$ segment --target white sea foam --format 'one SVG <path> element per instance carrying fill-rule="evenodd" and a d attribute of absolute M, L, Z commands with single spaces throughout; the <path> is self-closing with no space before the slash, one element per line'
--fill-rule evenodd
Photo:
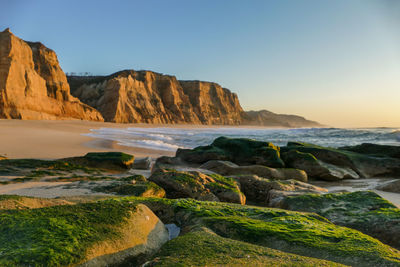
<path fill-rule="evenodd" d="M 281 129 L 253 128 L 216 127 L 208 128 L 179 128 L 157 127 L 151 128 L 131 127 L 126 129 L 108 128 L 101 128 L 96 130 L 92 130 L 87 136 L 115 141 L 119 144 L 125 146 L 137 147 L 169 151 L 174 151 L 178 148 L 191 148 L 202 145 L 209 145 L 216 137 L 223 136 L 241 138 L 252 138 L 257 140 L 268 141 L 280 146 L 286 145 L 287 141 L 298 141 L 312 143 L 325 146 L 336 147 L 366 143 L 370 143 L 396 145 L 400 145 L 397 129 L 389 128 L 355 129 L 321 128 Z"/>

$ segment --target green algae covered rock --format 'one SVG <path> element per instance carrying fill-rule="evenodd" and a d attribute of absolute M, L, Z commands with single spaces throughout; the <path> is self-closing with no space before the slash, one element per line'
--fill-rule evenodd
<path fill-rule="evenodd" d="M 121 152 L 91 152 L 82 157 L 77 157 L 62 159 L 65 161 L 74 163 L 94 168 L 117 170 L 123 169 L 127 169 L 131 168 L 134 162 L 134 156 L 132 155 Z"/>
<path fill-rule="evenodd" d="M 154 173 L 149 177 L 149 180 L 157 184 L 166 190 L 167 198 L 185 198 L 187 197 L 202 200 L 221 201 L 244 204 L 246 200 L 244 195 L 240 190 L 238 182 L 235 179 L 222 176 L 216 174 L 208 175 L 196 171 L 190 172 L 178 171 L 170 169 L 166 170 L 161 170 Z"/>
<path fill-rule="evenodd" d="M 146 266 L 168 267 L 185 266 L 343 266 L 340 264 L 327 261 L 283 252 L 269 248 L 227 238 L 222 237 L 205 228 L 201 228 L 190 232 L 170 241 L 163 246 L 154 259 L 146 264 Z"/>
<path fill-rule="evenodd" d="M 225 160 L 233 162 L 239 165 L 247 165 L 256 164 L 279 168 L 284 167 L 284 163 L 280 158 L 279 148 L 271 143 L 242 138 L 234 138 L 220 137 L 215 139 L 211 145 L 197 147 L 193 149 L 178 149 L 176 155 L 176 156 L 187 162 L 201 164 L 211 160 Z"/>
<path fill-rule="evenodd" d="M 164 243 L 168 240 L 168 233 L 161 221 L 145 205 L 111 200 L 101 202 L 58 206 L 28 210 L 0 210 L 0 266 L 73 266 L 84 263 L 91 263 L 87 266 L 106 266 L 123 262 L 126 258 L 145 253 L 153 253 Z"/>
<path fill-rule="evenodd" d="M 379 144 L 363 143 L 364 144 L 353 146 L 348 146 L 339 148 L 341 149 L 359 153 L 364 154 L 372 155 L 380 157 L 385 157 L 400 158 L 400 146 L 380 145 Z"/>
<path fill-rule="evenodd" d="M 319 146 L 311 144 L 298 142 L 288 142 L 287 147 L 281 147 L 281 152 L 284 153 L 294 150 L 304 153 L 308 153 L 312 155 L 325 167 L 334 172 L 346 170 L 346 172 L 352 176 L 357 173 L 359 178 L 380 177 L 400 177 L 400 160 L 396 158 L 382 157 L 358 153 L 351 151 Z"/>
<path fill-rule="evenodd" d="M 165 221 L 171 221 L 180 222 L 183 227 L 204 225 L 209 228 L 217 234 L 223 237 L 254 244 L 304 256 L 322 259 L 355 266 L 400 266 L 400 252 L 393 248 L 380 242 L 376 239 L 353 229 L 335 225 L 326 219 L 313 213 L 303 213 L 271 208 L 265 208 L 225 203 L 196 201 L 189 199 L 174 200 L 168 199 L 135 199 L 146 204 Z M 173 213 L 175 218 L 170 217 Z M 129 197 L 130 201 L 135 201 Z"/>
<path fill-rule="evenodd" d="M 287 197 L 284 201 L 283 207 L 291 210 L 313 212 L 317 213 L 333 222 L 333 223 L 356 229 L 398 249 L 400 249 L 400 210 L 395 206 L 372 191 L 360 191 L 351 193 L 336 193 L 320 195 L 314 194 L 307 194 L 300 196 L 293 196 Z"/>

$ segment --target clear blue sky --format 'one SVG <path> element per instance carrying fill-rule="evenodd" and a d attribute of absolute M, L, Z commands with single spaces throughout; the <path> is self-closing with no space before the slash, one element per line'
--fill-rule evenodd
<path fill-rule="evenodd" d="M 94 74 L 109 74 L 124 69 L 146 69 L 174 75 L 179 79 L 197 79 L 217 82 L 238 94 L 242 105 L 246 109 L 267 109 L 275 112 L 297 114 L 334 126 L 400 126 L 400 0 L 337 0 L 333 1 L 309 0 L 244 1 L 224 0 L 202 0 L 82 1 L 0 0 L 1 7 L 0 30 L 9 27 L 13 33 L 25 40 L 40 41 L 57 52 L 61 66 L 65 72 L 90 72 Z"/>

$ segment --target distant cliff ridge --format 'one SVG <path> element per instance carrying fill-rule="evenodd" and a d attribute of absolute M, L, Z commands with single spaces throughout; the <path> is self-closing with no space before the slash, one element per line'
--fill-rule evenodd
<path fill-rule="evenodd" d="M 0 118 L 21 119 L 81 119 L 88 120 L 103 121 L 101 114 L 93 108 L 87 105 L 82 103 L 76 98 L 70 95 L 68 82 L 64 73 L 60 67 L 55 52 L 47 48 L 40 43 L 34 43 L 26 42 L 15 36 L 7 29 L 0 33 Z"/>
<path fill-rule="evenodd" d="M 56 53 L 39 42 L 26 42 L 14 35 L 7 29 L 0 33 L 0 118 L 15 119 L 74 119 L 128 123 L 200 124 L 211 125 L 254 125 L 288 127 L 317 127 L 322 125 L 295 115 L 280 115 L 265 110 L 245 112 L 242 108 L 236 94 L 216 83 L 201 81 L 180 81 L 173 76 L 147 71 L 124 70 L 108 76 L 70 76 L 66 77 L 59 64 Z"/>

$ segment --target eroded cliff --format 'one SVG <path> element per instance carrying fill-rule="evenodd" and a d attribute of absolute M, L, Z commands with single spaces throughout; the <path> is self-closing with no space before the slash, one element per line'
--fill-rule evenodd
<path fill-rule="evenodd" d="M 0 33 L 0 118 L 19 119 L 77 119 L 102 121 L 103 119 L 100 113 L 93 108 L 80 102 L 80 100 L 70 95 L 70 89 L 65 75 L 59 65 L 57 57 L 54 51 L 50 50 L 40 43 L 34 43 L 26 42 L 12 34 L 7 28 L 6 30 Z"/>
<path fill-rule="evenodd" d="M 104 77 L 98 76 L 87 77 L 73 76 L 69 77 L 72 94 L 85 103 L 99 110 L 102 114 L 106 121 L 128 123 L 181 123 L 204 124 L 240 124 L 243 111 L 235 94 L 215 83 L 195 81 L 179 81 L 173 76 L 165 75 L 149 71 L 142 71 L 126 70 Z"/>

